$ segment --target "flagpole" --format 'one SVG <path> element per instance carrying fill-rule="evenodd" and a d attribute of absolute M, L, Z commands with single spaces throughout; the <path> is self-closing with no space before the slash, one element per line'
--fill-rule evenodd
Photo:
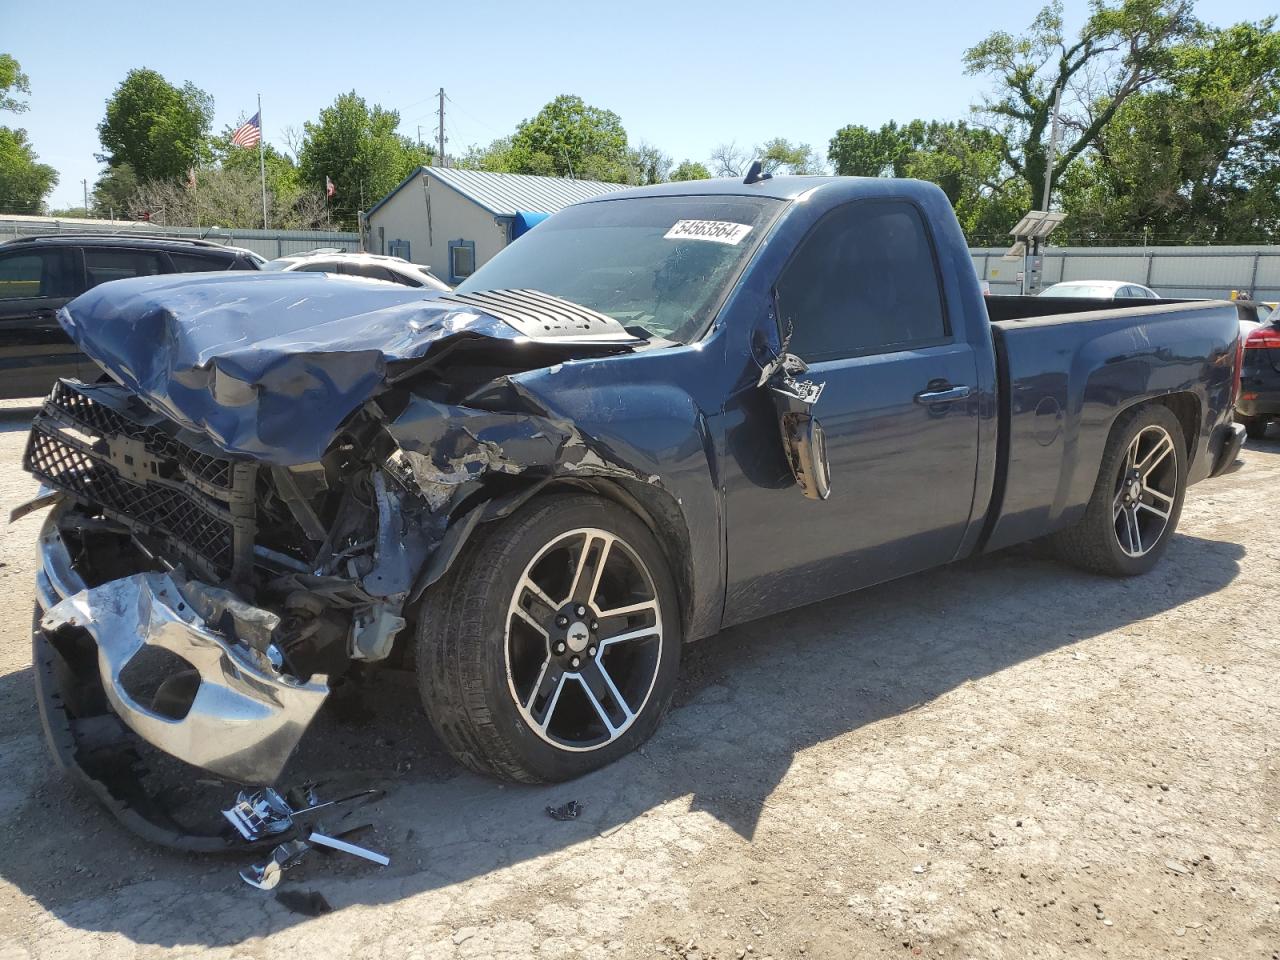
<path fill-rule="evenodd" d="M 263 220 L 263 230 L 268 229 L 268 213 L 265 174 L 264 133 L 260 93 L 258 99 L 259 145 Z"/>

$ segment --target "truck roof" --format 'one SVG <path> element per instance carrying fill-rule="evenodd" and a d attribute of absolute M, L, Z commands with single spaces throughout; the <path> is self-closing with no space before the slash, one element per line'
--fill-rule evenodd
<path fill-rule="evenodd" d="M 785 200 L 794 200 L 816 187 L 831 183 L 844 182 L 859 179 L 875 180 L 875 178 L 859 178 L 824 176 L 787 176 L 773 177 L 750 184 L 745 184 L 741 178 L 724 178 L 671 182 L 614 192 L 578 202 L 585 203 L 604 202 L 621 199 L 652 196 L 723 195 L 759 196 Z"/>

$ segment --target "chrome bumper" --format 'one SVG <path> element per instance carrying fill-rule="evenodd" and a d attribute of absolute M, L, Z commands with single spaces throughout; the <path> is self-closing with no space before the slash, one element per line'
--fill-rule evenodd
<path fill-rule="evenodd" d="M 40 563 L 35 592 L 44 614 L 38 627 L 50 636 L 64 629 L 84 629 L 96 643 L 101 684 L 113 711 L 139 737 L 168 754 L 219 775 L 245 783 L 268 784 L 275 781 L 329 691 L 323 675 L 302 683 L 275 669 L 280 659 L 268 640 L 278 618 L 272 612 L 246 604 L 227 591 L 165 573 L 143 573 L 87 588 L 77 573 L 57 525 L 57 509 L 46 522 L 39 539 Z M 129 664 L 148 646 L 164 649 L 188 662 L 198 674 L 199 684 L 181 717 L 163 713 L 131 696 L 121 678 Z M 209 624 L 230 624 L 236 636 L 230 638 Z"/>

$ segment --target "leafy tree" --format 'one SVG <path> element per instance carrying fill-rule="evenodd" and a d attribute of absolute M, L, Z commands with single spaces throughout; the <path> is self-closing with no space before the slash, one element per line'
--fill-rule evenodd
<path fill-rule="evenodd" d="M 533 117 L 519 124 L 501 160 L 507 171 L 600 180 L 608 182 L 628 182 L 632 168 L 629 162 L 627 136 L 619 116 L 612 111 L 588 105 L 579 96 L 561 95 L 545 106 Z"/>
<path fill-rule="evenodd" d="M 0 212 L 34 214 L 40 213 L 44 198 L 58 182 L 58 173 L 52 166 L 40 163 L 24 129 L 0 126 Z M 29 106 L 14 94 L 30 94 L 29 83 L 17 60 L 7 54 L 0 54 L 0 110 L 23 113 Z"/>
<path fill-rule="evenodd" d="M 18 113 L 27 111 L 29 105 L 12 94 L 30 94 L 29 80 L 26 74 L 22 72 L 19 62 L 9 54 L 0 52 L 0 111 L 5 111 Z"/>
<path fill-rule="evenodd" d="M 1151 237 L 1157 240 L 1195 240 L 1221 242 L 1273 242 L 1280 238 L 1280 45 L 1275 17 L 1256 23 L 1242 23 L 1223 29 L 1201 28 L 1191 40 L 1175 49 L 1165 85 L 1129 98 L 1095 140 L 1096 149 L 1068 171 L 1064 181 L 1063 204 L 1073 236 L 1094 239 Z"/>
<path fill-rule="evenodd" d="M 317 122 L 305 122 L 297 163 L 299 183 L 309 190 L 324 189 L 326 176 L 334 183 L 337 192 L 330 206 L 335 227 L 355 229 L 358 209 L 369 206 L 387 194 L 419 165 L 431 162 L 432 152 L 397 132 L 400 114 L 375 104 L 371 107 L 353 91 L 339 96 L 332 105 L 322 110 Z"/>
<path fill-rule="evenodd" d="M 114 168 L 127 163 L 140 180 L 184 178 L 191 167 L 209 159 L 208 137 L 213 115 L 213 97 L 189 82 L 177 89 L 155 70 L 132 69 L 107 101 L 104 120 L 97 126 L 104 153 L 98 158 Z"/>
<path fill-rule="evenodd" d="M 0 211 L 7 213 L 40 214 L 43 199 L 58 182 L 58 174 L 52 166 L 38 162 L 38 157 L 28 142 L 25 130 L 0 127 Z"/>
<path fill-rule="evenodd" d="M 1061 115 L 1065 138 L 1055 159 L 1052 178 L 1055 183 L 1071 163 L 1094 142 L 1126 100 L 1155 83 L 1170 64 L 1174 47 L 1197 29 L 1192 0 L 1090 0 L 1090 15 L 1076 38 L 1068 37 L 1064 29 L 1061 0 L 1055 0 L 1039 12 L 1026 35 L 1014 36 L 1001 30 L 993 33 L 963 54 L 967 74 L 989 76 L 994 90 L 976 110 L 1005 141 L 1004 161 L 1024 182 L 1031 196 L 1041 200 L 1047 161 L 1046 143 L 1056 91 L 1061 90 Z"/>
<path fill-rule="evenodd" d="M 962 122 L 913 120 L 901 126 L 892 121 L 875 130 L 857 125 L 844 126 L 831 140 L 828 155 L 838 175 L 908 177 L 938 183 L 951 202 L 969 238 L 1003 240 L 1009 227 L 1024 213 L 1031 198 L 1023 182 L 1005 164 L 1006 143 L 1000 135 Z"/>
<path fill-rule="evenodd" d="M 91 203 L 95 216 L 103 218 L 128 219 L 134 218 L 139 184 L 139 180 L 132 166 L 126 162 L 106 168 L 96 181 L 91 199 Z"/>
<path fill-rule="evenodd" d="M 669 179 L 674 182 L 707 179 L 713 177 L 710 171 L 703 163 L 685 159 L 670 172 Z"/>
<path fill-rule="evenodd" d="M 194 185 L 189 181 L 159 180 L 147 181 L 137 188 L 134 201 L 138 212 L 146 212 L 153 220 L 169 225 L 233 228 L 254 227 L 260 225 L 262 217 L 261 181 L 256 164 L 252 167 L 234 164 L 202 169 L 196 172 Z M 285 229 L 312 229 L 325 226 L 327 222 L 323 191 L 315 188 L 304 189 L 296 184 L 277 189 L 268 176 L 268 218 L 273 227 Z"/>
<path fill-rule="evenodd" d="M 630 171 L 628 182 L 638 185 L 650 185 L 667 181 L 672 167 L 672 159 L 658 148 L 642 141 L 637 147 L 629 149 L 627 154 Z"/>
<path fill-rule="evenodd" d="M 730 177 L 741 177 L 745 175 L 753 159 L 761 158 L 764 171 L 773 174 L 816 174 L 824 172 L 822 160 L 808 144 L 794 144 L 783 138 L 773 138 L 755 147 L 749 152 L 739 147 L 736 142 L 723 143 L 714 149 L 709 163 L 717 176 Z"/>

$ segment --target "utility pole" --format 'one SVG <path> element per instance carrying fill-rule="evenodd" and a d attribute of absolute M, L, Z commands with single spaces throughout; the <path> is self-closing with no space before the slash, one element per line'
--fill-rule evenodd
<path fill-rule="evenodd" d="M 445 92 L 442 86 L 438 92 L 438 101 L 439 103 L 438 112 L 437 148 L 436 163 L 439 166 L 446 166 L 445 157 L 445 148 L 446 138 L 445 136 L 444 115 Z"/>
<path fill-rule="evenodd" d="M 85 218 L 89 217 L 90 213 L 89 208 L 87 183 L 87 179 L 82 179 L 82 183 L 84 194 L 84 202 Z"/>
<path fill-rule="evenodd" d="M 1061 92 L 1061 85 L 1055 91 L 1052 112 L 1052 117 L 1049 141 L 1046 150 L 1046 165 L 1044 191 L 1042 208 L 1045 212 L 1049 211 L 1053 169 L 1059 132 L 1059 116 Z"/>
<path fill-rule="evenodd" d="M 417 141 L 420 148 L 422 145 L 422 128 L 420 124 L 417 127 Z"/>

